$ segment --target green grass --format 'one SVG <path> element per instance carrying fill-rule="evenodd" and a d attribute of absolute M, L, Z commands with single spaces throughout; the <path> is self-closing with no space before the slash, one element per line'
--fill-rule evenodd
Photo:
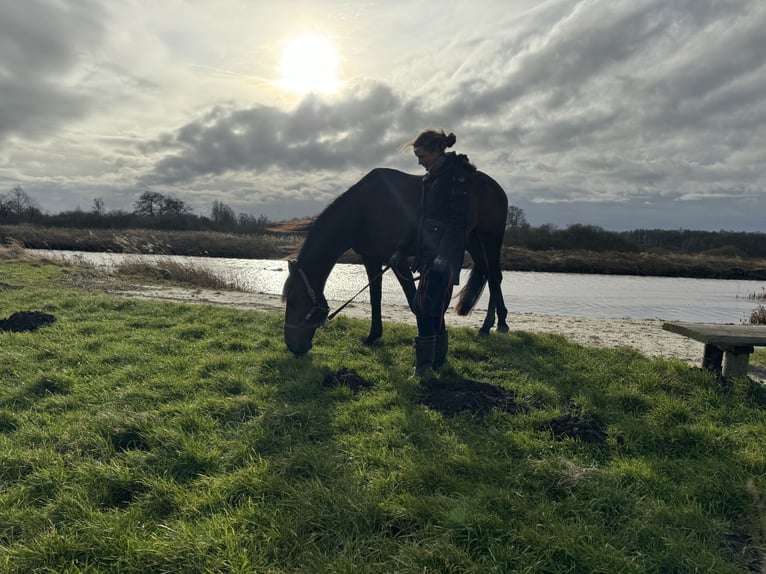
<path fill-rule="evenodd" d="M 2 261 L 2 282 L 22 289 L 0 288 L 0 318 L 25 309 L 55 314 L 58 321 L 33 333 L 0 333 L 0 572 L 87 573 L 504 572 L 534 573 L 759 572 L 766 566 L 766 388 L 743 377 L 723 385 L 713 376 L 678 361 L 645 358 L 631 349 L 586 349 L 558 336 L 515 332 L 478 339 L 472 330 L 453 329 L 451 368 L 458 375 L 511 389 L 525 408 L 518 414 L 443 416 L 419 403 L 418 385 L 411 380 L 413 327 L 389 324 L 383 339 L 372 349 L 358 344 L 368 331 L 367 322 L 340 317 L 318 333 L 311 355 L 295 359 L 282 343 L 282 317 L 272 314 L 190 305 L 120 299 L 62 287 L 67 267 L 11 260 Z M 554 438 L 546 423 L 567 412 L 601 420 L 609 438 L 602 445 Z M 360 391 L 322 385 L 325 375 L 346 367 L 374 384 Z"/>

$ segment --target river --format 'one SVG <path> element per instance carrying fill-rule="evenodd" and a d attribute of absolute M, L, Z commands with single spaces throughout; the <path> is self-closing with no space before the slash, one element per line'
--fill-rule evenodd
<path fill-rule="evenodd" d="M 749 296 L 762 293 L 766 287 L 762 281 L 704 279 L 585 274 L 524 272 L 505 271 L 502 286 L 506 305 L 511 312 L 544 315 L 562 315 L 601 318 L 653 319 L 697 322 L 736 323 L 748 322 L 749 315 L 760 303 Z M 204 267 L 244 291 L 279 295 L 287 275 L 287 262 L 280 260 L 241 259 L 121 254 L 43 250 L 32 251 L 57 260 L 83 262 L 108 271 L 126 262 L 173 260 L 183 264 Z M 328 279 L 324 295 L 331 301 L 344 301 L 350 298 L 368 283 L 362 265 L 337 264 Z M 405 306 L 406 302 L 393 273 L 384 275 L 383 304 Z M 475 309 L 487 310 L 489 290 L 485 290 Z M 356 300 L 368 301 L 366 289 Z"/>

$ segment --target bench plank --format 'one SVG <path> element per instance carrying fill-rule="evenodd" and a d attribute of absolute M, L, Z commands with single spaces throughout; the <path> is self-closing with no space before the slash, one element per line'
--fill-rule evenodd
<path fill-rule="evenodd" d="M 664 330 L 680 334 L 707 344 L 718 346 L 728 346 L 732 347 L 747 346 L 766 346 L 766 325 L 734 325 L 701 323 L 667 322 L 662 325 Z"/>
<path fill-rule="evenodd" d="M 750 354 L 754 351 L 754 346 L 766 346 L 766 325 L 733 325 L 677 322 L 663 324 L 663 329 L 672 332 L 697 340 L 705 344 L 702 367 L 716 372 L 725 377 L 746 376 Z"/>

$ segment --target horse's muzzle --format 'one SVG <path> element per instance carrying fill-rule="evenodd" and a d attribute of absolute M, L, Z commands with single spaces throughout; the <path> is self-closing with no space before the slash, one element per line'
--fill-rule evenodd
<path fill-rule="evenodd" d="M 285 339 L 285 343 L 289 351 L 296 356 L 300 356 L 306 354 L 313 346 L 311 338 L 295 337 L 297 333 L 293 332 L 288 332 L 286 328 Z"/>

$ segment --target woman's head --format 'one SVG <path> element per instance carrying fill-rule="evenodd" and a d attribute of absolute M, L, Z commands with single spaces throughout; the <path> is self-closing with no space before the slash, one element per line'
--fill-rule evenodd
<path fill-rule="evenodd" d="M 420 133 L 416 139 L 411 143 L 414 153 L 418 159 L 418 163 L 428 170 L 445 154 L 445 150 L 455 144 L 456 140 L 456 136 L 452 133 L 447 134 L 442 130 L 426 129 Z"/>

